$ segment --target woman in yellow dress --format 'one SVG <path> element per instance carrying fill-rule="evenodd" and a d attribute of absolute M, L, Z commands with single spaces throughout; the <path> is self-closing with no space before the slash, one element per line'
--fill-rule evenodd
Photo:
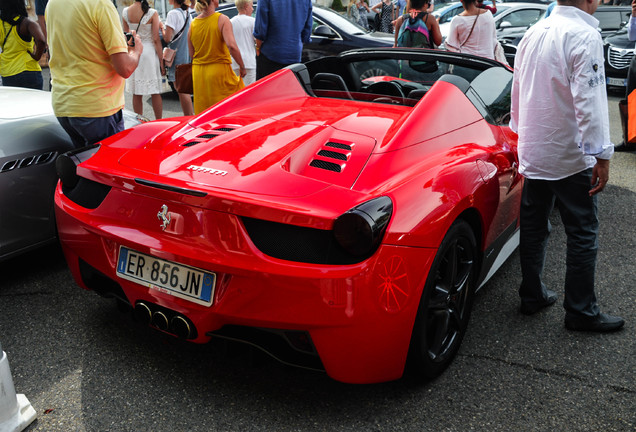
<path fill-rule="evenodd" d="M 235 92 L 245 87 L 242 78 L 246 73 L 244 64 L 233 34 L 232 25 L 228 17 L 216 11 L 219 0 L 197 0 L 195 8 L 199 14 L 192 22 L 188 37 L 189 52 L 192 59 L 192 67 L 194 102 L 194 113 L 198 114 Z M 240 69 L 240 77 L 233 72 L 231 65 L 231 56 L 235 59 Z"/>

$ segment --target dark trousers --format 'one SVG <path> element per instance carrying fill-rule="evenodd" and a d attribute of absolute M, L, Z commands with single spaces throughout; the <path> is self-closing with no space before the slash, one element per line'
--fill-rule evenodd
<path fill-rule="evenodd" d="M 276 62 L 271 60 L 261 53 L 256 58 L 256 78 L 257 80 L 262 78 L 289 65 Z"/>
<path fill-rule="evenodd" d="M 123 112 L 120 110 L 111 116 L 90 118 L 91 117 L 58 117 L 58 121 L 71 138 L 75 147 L 78 148 L 95 143 L 124 130 Z"/>
<path fill-rule="evenodd" d="M 582 315 L 595 316 L 599 314 L 599 310 L 594 289 L 595 269 L 598 246 L 598 232 L 597 201 L 596 196 L 590 197 L 592 168 L 563 179 L 554 181 L 525 179 L 521 207 L 520 252 L 522 275 L 522 282 L 519 291 L 522 302 L 529 304 L 543 302 L 546 298 L 546 288 L 541 278 L 545 262 L 547 240 L 551 230 L 549 216 L 556 201 L 567 236 L 567 249 L 564 308 L 569 315 Z"/>
<path fill-rule="evenodd" d="M 25 71 L 18 74 L 12 76 L 2 77 L 2 82 L 3 86 L 20 87 L 41 90 L 43 89 L 43 79 L 42 72 L 38 71 Z"/>

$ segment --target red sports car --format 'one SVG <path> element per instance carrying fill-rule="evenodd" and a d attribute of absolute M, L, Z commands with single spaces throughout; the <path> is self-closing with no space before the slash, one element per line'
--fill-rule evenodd
<path fill-rule="evenodd" d="M 60 179 L 55 198 L 59 234 L 70 269 L 79 285 L 132 307 L 136 317 L 161 331 L 202 344 L 215 337 L 244 341 L 260 347 L 285 363 L 323 370 L 333 379 L 357 384 L 399 379 L 406 370 L 423 379 L 438 376 L 456 355 L 467 327 L 474 294 L 514 250 L 518 242 L 518 212 L 523 181 L 517 170 L 516 136 L 508 127 L 512 71 L 493 60 L 440 51 L 397 49 L 356 50 L 279 70 L 193 118 L 176 118 L 150 122 L 125 131 L 90 148 L 60 157 L 57 164 Z"/>

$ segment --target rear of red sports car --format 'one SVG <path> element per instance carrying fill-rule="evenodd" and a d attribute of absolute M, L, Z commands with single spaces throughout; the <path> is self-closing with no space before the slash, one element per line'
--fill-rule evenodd
<path fill-rule="evenodd" d="M 57 162 L 60 178 L 55 199 L 59 234 L 70 269 L 79 285 L 132 307 L 137 318 L 162 331 L 202 344 L 217 336 L 248 342 L 262 347 L 283 362 L 325 371 L 334 379 L 354 383 L 388 381 L 402 376 L 424 286 L 439 247 L 452 220 L 466 209 L 471 223 L 479 228 L 479 250 L 515 221 L 514 214 L 504 221 L 506 199 L 486 196 L 501 193 L 499 176 L 488 186 L 488 167 L 497 170 L 498 162 L 462 164 L 465 155 L 454 155 L 444 142 L 480 138 L 493 147 L 499 145 L 493 138 L 501 128 L 489 126 L 456 88 L 443 82 L 428 91 L 438 93 L 436 111 L 457 109 L 458 104 L 445 108 L 442 100 L 455 99 L 466 106 L 463 117 L 418 128 L 425 106 L 319 97 L 308 91 L 293 71 L 284 70 L 243 91 L 194 119 L 176 119 L 153 122 L 128 130 L 93 147 L 67 155 Z M 492 215 L 469 211 L 471 200 L 493 201 Z M 444 175 L 443 163 L 453 167 L 450 171 L 463 176 L 457 180 Z M 415 204 L 427 187 L 432 201 Z M 457 197 L 439 195 L 447 187 L 459 191 Z M 472 146 L 485 160 L 492 155 Z M 429 141 L 426 147 L 415 145 L 418 141 Z M 469 275 L 477 281 L 479 268 Z"/>

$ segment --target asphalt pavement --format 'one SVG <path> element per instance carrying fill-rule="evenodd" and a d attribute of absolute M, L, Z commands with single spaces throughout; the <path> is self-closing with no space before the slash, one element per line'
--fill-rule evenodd
<path fill-rule="evenodd" d="M 596 288 L 602 310 L 627 318 L 626 328 L 615 334 L 572 333 L 564 329 L 562 304 L 565 267 L 565 235 L 558 215 L 555 211 L 545 273 L 546 284 L 560 295 L 557 305 L 529 318 L 518 313 L 519 258 L 517 251 L 477 295 L 469 329 L 456 360 L 441 377 L 420 387 L 404 380 L 376 385 L 349 385 L 335 382 L 323 374 L 284 366 L 250 349 L 218 342 L 202 345 L 185 343 L 138 325 L 117 310 L 116 304 L 75 286 L 58 247 L 54 245 L 0 264 L 0 340 L 10 362 L 16 392 L 26 394 L 39 416 L 27 431 L 65 432 L 74 431 L 459 431 L 636 431 L 636 295 L 633 288 L 636 271 L 636 153 L 617 153 L 611 163 L 610 183 L 599 197 L 601 226 Z M 621 141 L 616 95 L 609 96 L 612 140 Z M 178 100 L 166 94 L 163 105 L 166 116 L 180 114 Z M 145 104 L 146 116 L 153 114 L 147 99 Z"/>

